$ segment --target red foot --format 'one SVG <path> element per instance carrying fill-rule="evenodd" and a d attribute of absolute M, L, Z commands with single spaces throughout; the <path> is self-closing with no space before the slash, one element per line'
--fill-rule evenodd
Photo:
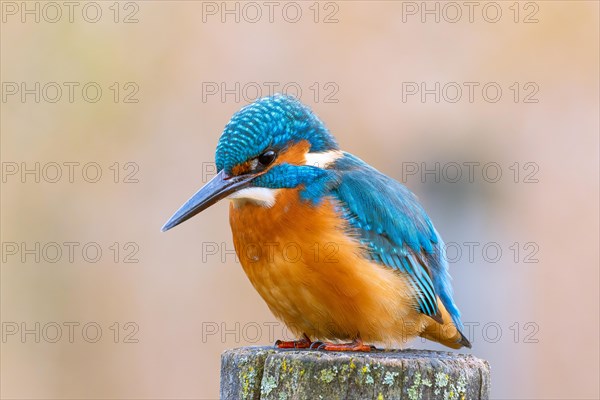
<path fill-rule="evenodd" d="M 310 347 L 313 349 L 328 351 L 346 351 L 365 352 L 369 352 L 374 348 L 369 345 L 365 345 L 361 339 L 357 337 L 353 342 L 340 344 L 316 342 Z"/>
<path fill-rule="evenodd" d="M 275 347 L 283 349 L 295 348 L 299 349 L 300 348 L 308 348 L 313 344 L 310 340 L 306 334 L 303 334 L 303 338 L 299 340 L 295 341 L 285 341 L 277 340 L 275 343 Z"/>

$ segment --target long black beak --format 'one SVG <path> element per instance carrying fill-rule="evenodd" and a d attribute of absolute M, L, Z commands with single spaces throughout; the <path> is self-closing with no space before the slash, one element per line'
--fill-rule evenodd
<path fill-rule="evenodd" d="M 233 176 L 229 176 L 222 170 L 212 179 L 196 193 L 178 210 L 175 213 L 161 229 L 164 232 L 178 225 L 194 216 L 234 192 L 249 186 L 254 175 Z"/>

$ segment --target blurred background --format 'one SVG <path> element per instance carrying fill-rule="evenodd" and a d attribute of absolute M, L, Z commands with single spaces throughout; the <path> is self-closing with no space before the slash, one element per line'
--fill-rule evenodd
<path fill-rule="evenodd" d="M 218 397 L 220 353 L 226 349 L 248 345 L 268 345 L 290 333 L 273 317 L 248 281 L 233 253 L 226 201 L 166 234 L 159 229 L 172 213 L 214 173 L 214 148 L 230 115 L 255 98 L 279 91 L 297 96 L 324 120 L 343 148 L 404 183 L 419 196 L 447 244 L 455 293 L 473 350 L 461 350 L 491 362 L 493 395 L 497 399 L 598 399 L 599 358 L 598 150 L 599 146 L 599 5 L 592 1 L 480 2 L 471 3 L 362 1 L 342 2 L 86 2 L 58 3 L 2 1 L 1 38 L 2 265 L 1 270 L 1 394 L 6 399 L 163 398 L 210 399 Z M 430 342 L 414 340 L 410 347 L 443 349 Z"/>

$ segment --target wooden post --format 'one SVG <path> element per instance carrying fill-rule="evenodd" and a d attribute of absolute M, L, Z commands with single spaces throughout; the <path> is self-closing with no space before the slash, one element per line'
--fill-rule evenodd
<path fill-rule="evenodd" d="M 456 353 L 409 349 L 385 351 L 378 350 L 368 353 L 358 353 L 326 352 L 314 350 L 281 350 L 270 347 L 245 347 L 225 351 L 222 355 L 220 396 L 222 400 L 239 399 L 269 399 L 280 400 L 305 399 L 309 400 L 324 399 L 364 400 L 375 399 L 417 400 L 421 399 L 468 400 L 488 399 L 490 387 L 490 368 L 487 362 L 470 355 Z"/>

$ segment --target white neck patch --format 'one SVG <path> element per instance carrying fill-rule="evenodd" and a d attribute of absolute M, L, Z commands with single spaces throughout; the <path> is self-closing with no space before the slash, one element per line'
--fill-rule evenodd
<path fill-rule="evenodd" d="M 305 153 L 305 165 L 317 167 L 323 169 L 327 168 L 331 164 L 338 159 L 343 155 L 341 151 L 337 150 L 330 151 L 319 153 Z"/>
<path fill-rule="evenodd" d="M 247 202 L 249 202 L 265 207 L 271 207 L 275 204 L 277 195 L 279 191 L 278 189 L 274 189 L 257 187 L 252 187 L 240 190 L 228 196 L 228 199 L 232 200 L 237 208 Z"/>

